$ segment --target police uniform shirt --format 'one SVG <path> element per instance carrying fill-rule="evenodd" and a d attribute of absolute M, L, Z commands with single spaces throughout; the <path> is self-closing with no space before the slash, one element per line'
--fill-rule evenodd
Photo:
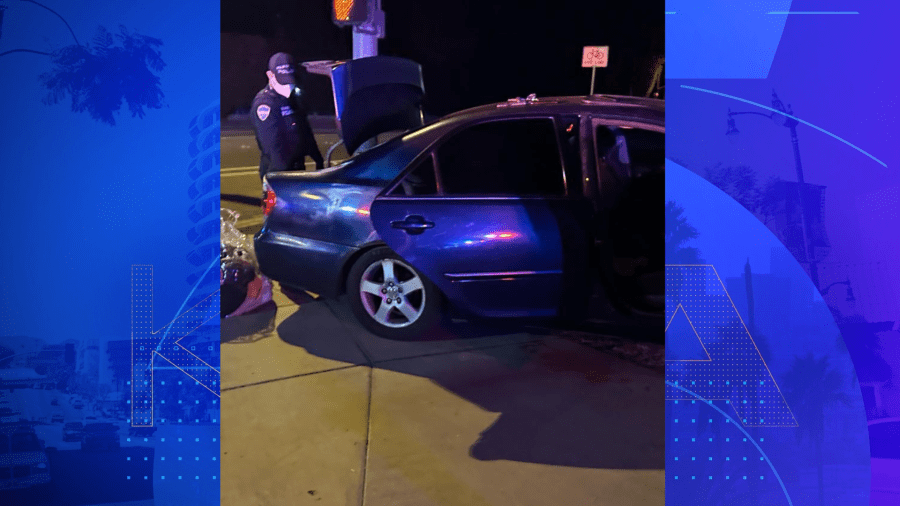
<path fill-rule="evenodd" d="M 266 86 L 253 100 L 251 113 L 257 141 L 261 154 L 259 171 L 261 177 L 270 172 L 299 169 L 303 169 L 303 159 L 305 153 L 303 129 L 305 122 L 293 101 L 277 93 L 270 86 Z"/>

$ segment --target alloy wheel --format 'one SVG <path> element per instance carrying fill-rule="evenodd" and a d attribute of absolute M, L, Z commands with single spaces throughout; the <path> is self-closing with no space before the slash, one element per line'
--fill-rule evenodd
<path fill-rule="evenodd" d="M 422 280 L 413 268 L 401 261 L 391 258 L 384 258 L 369 265 L 363 273 L 360 281 L 359 292 L 363 307 L 371 318 L 381 325 L 393 328 L 402 328 L 414 324 L 424 312 L 426 297 Z"/>

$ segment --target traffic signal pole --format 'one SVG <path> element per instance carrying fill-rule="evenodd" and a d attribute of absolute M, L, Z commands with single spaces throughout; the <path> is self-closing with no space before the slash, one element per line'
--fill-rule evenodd
<path fill-rule="evenodd" d="M 385 32 L 385 18 L 384 13 L 381 9 L 381 0 L 368 0 L 366 3 L 367 17 L 366 21 L 353 26 L 353 59 L 369 57 L 378 55 L 378 39 L 384 38 Z"/>

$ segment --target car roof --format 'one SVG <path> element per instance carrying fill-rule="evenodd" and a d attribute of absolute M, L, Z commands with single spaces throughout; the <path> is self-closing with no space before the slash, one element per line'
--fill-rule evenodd
<path fill-rule="evenodd" d="M 640 97 L 609 95 L 592 95 L 586 96 L 521 98 L 511 99 L 505 102 L 484 105 L 453 113 L 443 117 L 438 122 L 468 120 L 547 114 L 582 114 L 587 113 L 606 118 L 643 121 L 660 125 L 664 124 L 665 110 L 664 100 Z"/>
<path fill-rule="evenodd" d="M 437 120 L 393 138 L 375 147 L 357 154 L 342 163 L 321 171 L 312 172 L 294 171 L 271 173 L 266 177 L 271 182 L 277 180 L 326 181 L 338 178 L 343 180 L 368 170 L 369 162 L 380 159 L 386 155 L 394 156 L 391 163 L 405 165 L 426 146 L 459 127 L 482 120 L 513 118 L 518 117 L 575 114 L 580 115 L 589 114 L 606 119 L 650 124 L 660 127 L 664 126 L 665 113 L 663 100 L 640 97 L 607 95 L 586 96 L 522 98 L 480 106 L 452 113 Z"/>

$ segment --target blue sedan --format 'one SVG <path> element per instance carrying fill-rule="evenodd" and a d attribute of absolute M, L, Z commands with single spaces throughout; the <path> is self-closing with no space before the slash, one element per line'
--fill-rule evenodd
<path fill-rule="evenodd" d="M 516 99 L 455 113 L 399 136 L 323 171 L 270 173 L 264 181 L 266 222 L 254 240 L 261 272 L 291 289 L 305 289 L 331 298 L 346 293 L 356 318 L 373 333 L 394 339 L 418 336 L 440 323 L 449 310 L 482 317 L 584 317 L 591 296 L 600 293 L 622 311 L 657 311 L 663 306 L 664 102 L 654 98 L 596 96 Z"/>

